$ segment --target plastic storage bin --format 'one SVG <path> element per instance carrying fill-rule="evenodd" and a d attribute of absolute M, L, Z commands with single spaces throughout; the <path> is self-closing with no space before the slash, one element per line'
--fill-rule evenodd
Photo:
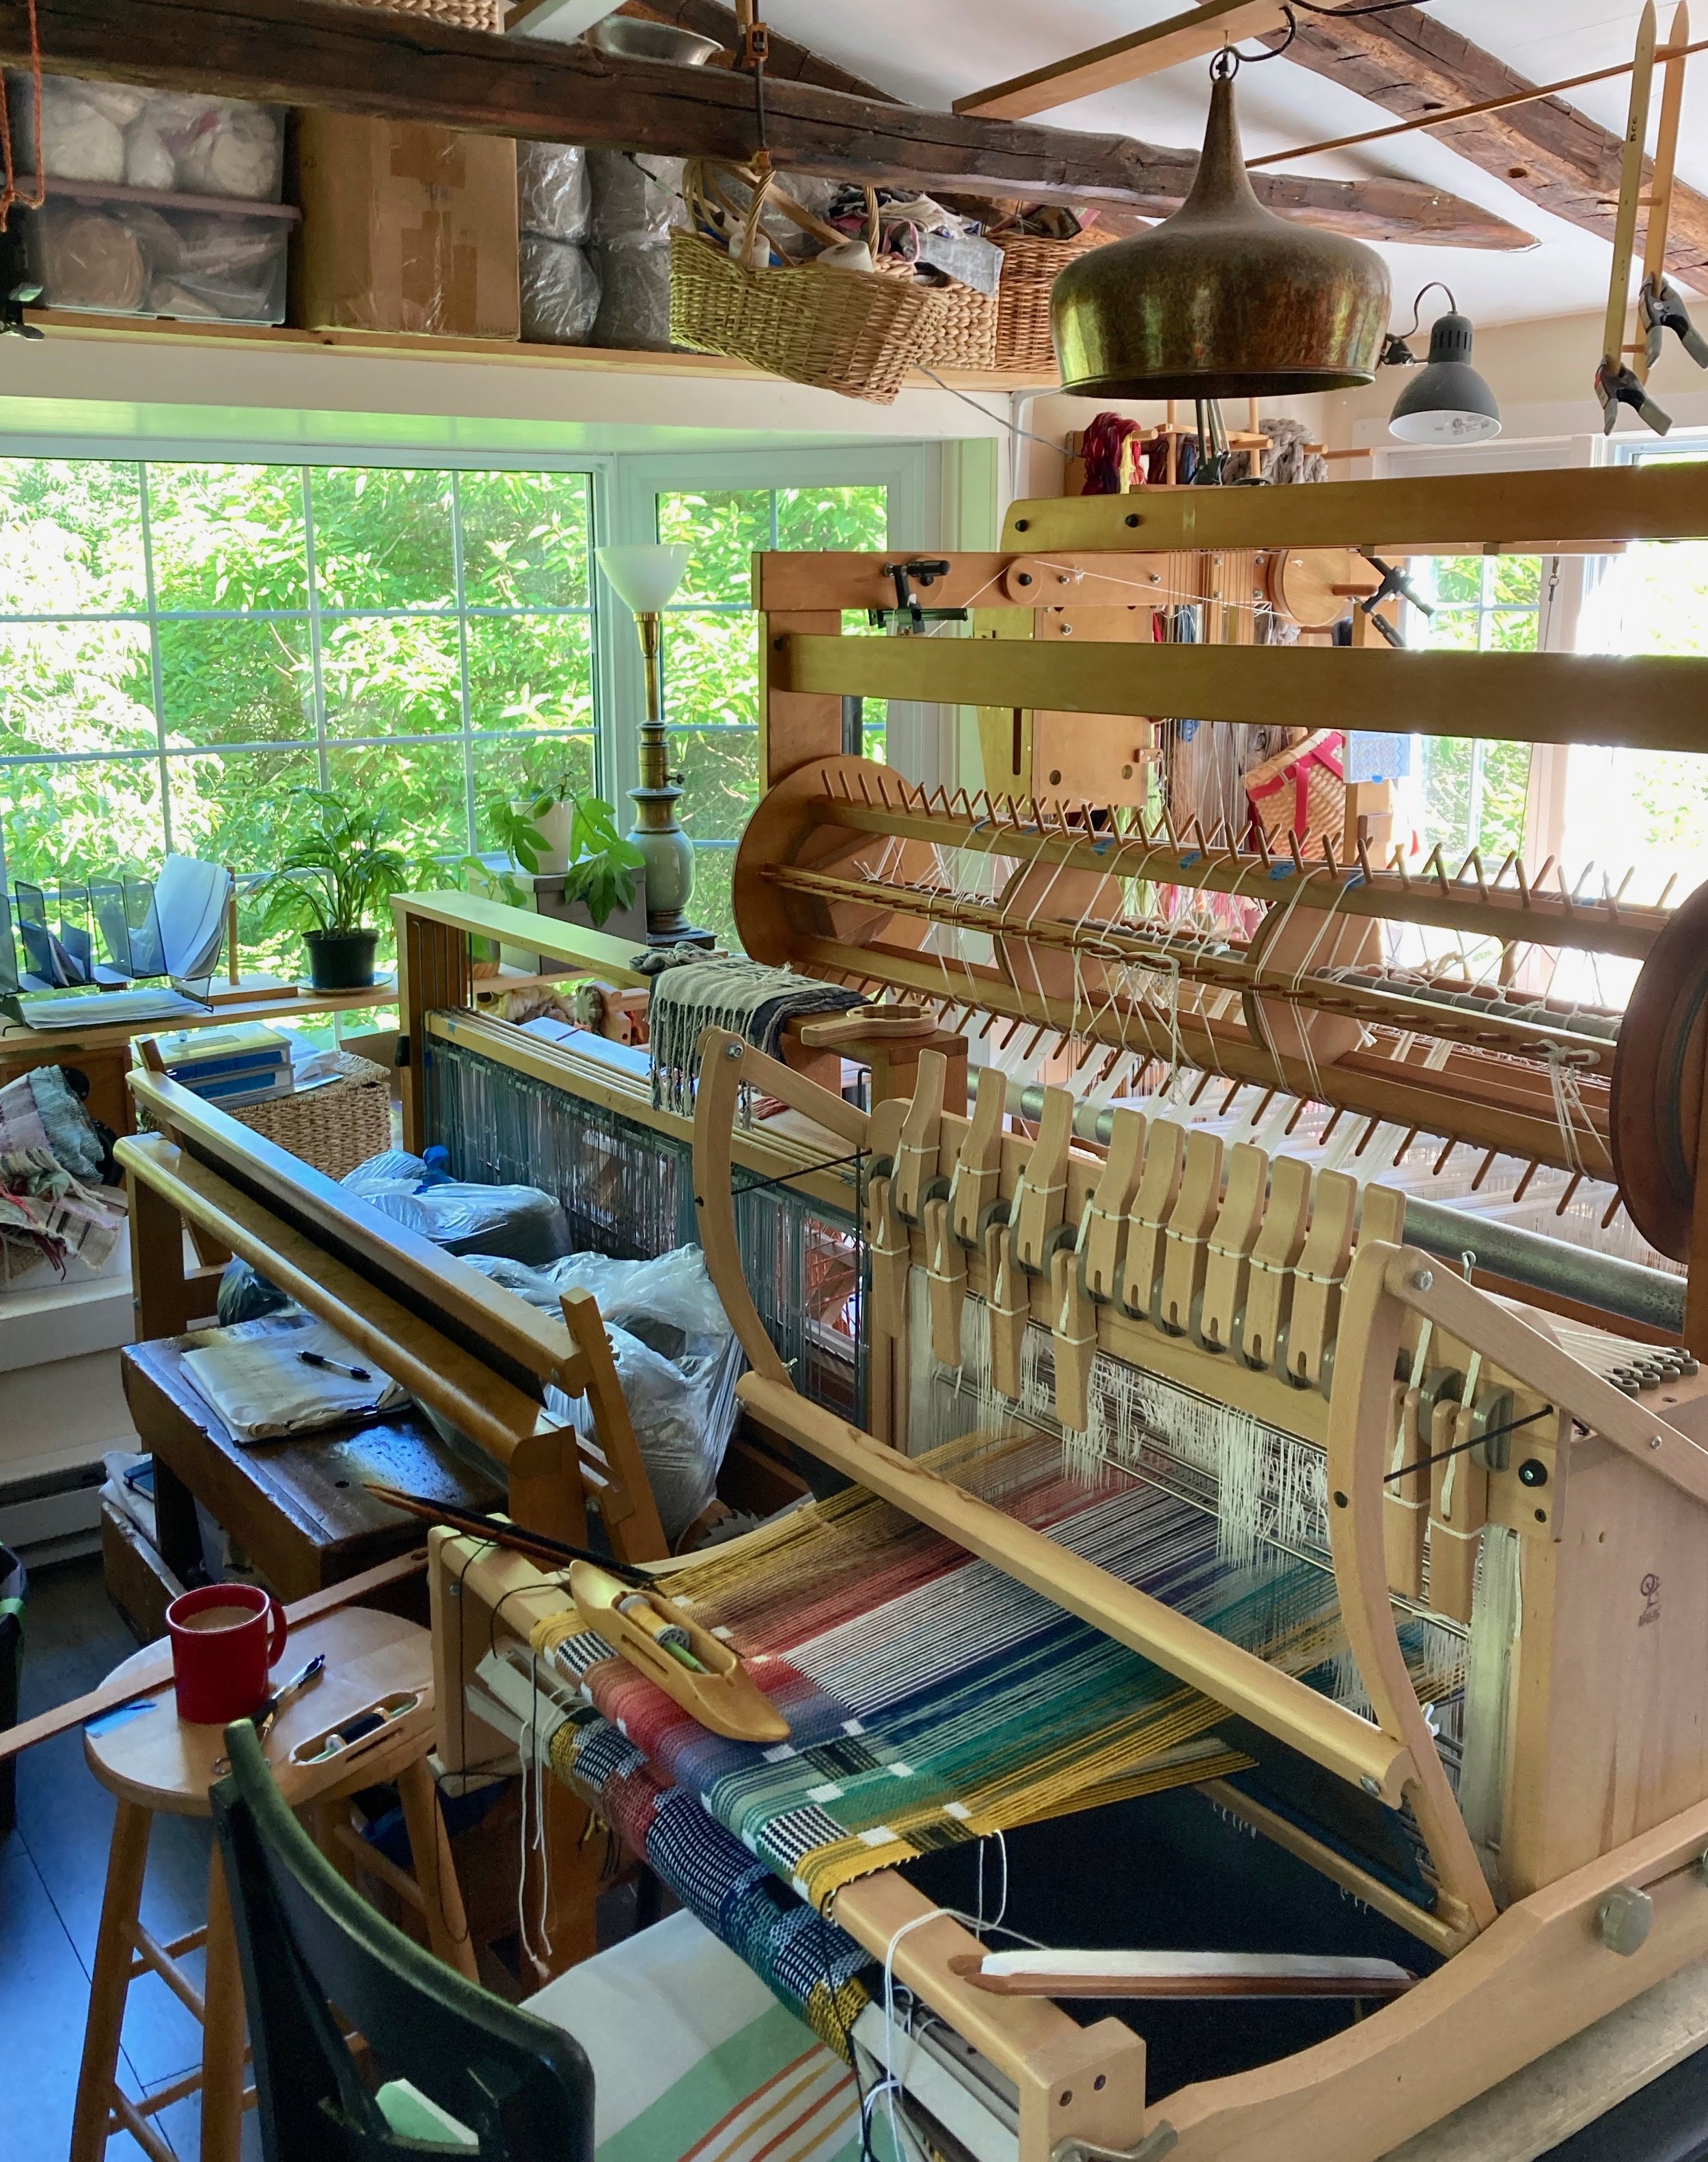
<path fill-rule="evenodd" d="M 163 193 L 253 202 L 279 202 L 283 188 L 284 109 L 217 97 L 147 90 L 124 85 L 50 76 L 43 77 L 40 155 L 35 140 L 34 107 L 28 76 L 14 70 L 6 77 L 18 169 L 57 180 L 142 191 L 147 198 Z"/>
<path fill-rule="evenodd" d="M 24 215 L 28 263 L 47 306 L 73 311 L 256 324 L 279 324 L 285 319 L 287 253 L 295 209 L 270 203 L 239 206 L 212 198 L 189 198 L 48 180 L 48 199 L 40 211 Z"/>

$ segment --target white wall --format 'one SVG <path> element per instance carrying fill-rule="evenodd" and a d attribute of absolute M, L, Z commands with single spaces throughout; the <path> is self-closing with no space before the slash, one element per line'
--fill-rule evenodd
<path fill-rule="evenodd" d="M 1601 311 L 1493 326 L 1477 332 L 1473 359 L 1501 403 L 1504 431 L 1495 446 L 1601 435 L 1603 416 L 1592 385 L 1602 347 L 1603 316 Z M 1364 389 L 1331 394 L 1321 401 L 1326 438 L 1331 447 L 1377 447 L 1389 443 L 1387 416 L 1407 379 L 1404 371 L 1386 368 Z M 1708 426 L 1708 373 L 1696 368 L 1670 337 L 1651 379 L 1651 390 L 1679 429 Z M 1618 419 L 1616 435 L 1648 441 L 1655 440 L 1635 415 L 1626 411 Z M 1422 334 L 1412 342 L 1420 352 L 1427 348 Z"/>
<path fill-rule="evenodd" d="M 8 340 L 0 376 L 0 435 L 144 441 L 163 447 L 180 440 L 248 440 L 281 447 L 351 446 L 455 452 L 610 452 L 775 446 L 779 441 L 837 443 L 1000 437 L 1006 393 L 953 394 L 931 386 L 907 389 L 886 407 L 782 382 L 697 373 L 691 358 L 682 373 L 647 368 L 627 373 L 525 358 L 499 345 L 488 356 L 401 355 L 345 346 L 303 346 L 233 340 L 199 344 L 158 335 L 125 337 L 55 328 L 39 343 Z"/>

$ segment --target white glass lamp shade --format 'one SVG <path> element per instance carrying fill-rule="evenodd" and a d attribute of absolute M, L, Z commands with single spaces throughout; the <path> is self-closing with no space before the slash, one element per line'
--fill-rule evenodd
<path fill-rule="evenodd" d="M 690 551 L 687 544 L 635 544 L 601 546 L 596 551 L 604 577 L 624 603 L 636 614 L 656 614 L 669 604 L 686 573 Z"/>

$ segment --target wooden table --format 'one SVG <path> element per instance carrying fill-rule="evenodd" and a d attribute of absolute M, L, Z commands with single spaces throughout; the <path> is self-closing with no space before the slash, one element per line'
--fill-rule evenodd
<path fill-rule="evenodd" d="M 183 1351 L 212 1340 L 216 1332 L 203 1331 L 126 1347 L 120 1356 L 125 1393 L 142 1444 L 154 1454 L 157 1541 L 161 1556 L 181 1583 L 200 1581 L 202 1549 L 194 1503 L 198 1500 L 232 1536 L 282 1599 L 290 1601 L 355 1574 L 420 1543 L 420 1526 L 367 1495 L 364 1482 L 374 1479 L 466 1508 L 488 1510 L 504 1507 L 504 1479 L 454 1452 L 413 1406 L 372 1421 L 295 1439 L 261 1444 L 241 1444 L 191 1385 L 181 1366 Z"/>
<path fill-rule="evenodd" d="M 139 1036 L 233 1025 L 315 1018 L 335 1012 L 367 1011 L 397 1005 L 400 994 L 395 981 L 389 979 L 366 988 L 333 992 L 303 991 L 229 1001 L 198 1012 L 140 1025 L 110 1024 L 83 1029 L 41 1030 L 0 1018 L 0 1087 L 33 1068 L 50 1064 L 78 1068 L 89 1080 L 88 1109 L 91 1115 L 121 1135 L 136 1131 L 131 1097 L 125 1084 L 133 1041 Z M 512 991 L 543 986 L 578 971 L 567 967 L 540 975 L 504 967 L 495 974 L 478 979 L 475 986 L 477 1000 L 492 1000 Z"/>

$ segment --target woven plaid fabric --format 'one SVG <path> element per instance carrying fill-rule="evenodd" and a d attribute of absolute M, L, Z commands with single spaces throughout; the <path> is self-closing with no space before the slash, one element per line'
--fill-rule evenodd
<path fill-rule="evenodd" d="M 887 1505 L 854 1490 L 792 1515 L 726 1558 L 713 1554 L 671 1574 L 662 1587 L 733 1644 L 791 1727 L 789 1742 L 767 1748 L 715 1736 L 596 1638 L 572 1638 L 555 1654 L 666 1784 L 687 1790 L 755 1857 L 817 1908 L 856 1877 L 990 1832 L 1234 1771 L 1246 1762 L 1214 1736 L 1222 1707 Z M 1342 1640 L 1334 1579 L 1321 1569 L 1272 1553 L 1239 1569 L 1218 1559 L 1214 1518 L 1152 1482 L 1107 1465 L 1090 1479 L 1063 1474 L 1058 1444 L 1027 1434 L 996 1443 L 973 1436 L 934 1454 L 932 1467 L 1231 1641 L 1328 1689 Z M 1420 1689 L 1434 1695 L 1443 1678 L 1423 1675 Z"/>
<path fill-rule="evenodd" d="M 603 1716 L 591 1715 L 561 1727 L 553 1740 L 551 1761 L 556 1775 L 576 1786 L 691 1912 L 743 1961 L 838 2057 L 849 2060 L 849 2034 L 870 1996 L 861 1976 L 875 1964 L 864 1949 L 833 1923 L 810 1909 L 712 1817 L 691 1790 L 665 1784 L 639 1749 Z"/>

